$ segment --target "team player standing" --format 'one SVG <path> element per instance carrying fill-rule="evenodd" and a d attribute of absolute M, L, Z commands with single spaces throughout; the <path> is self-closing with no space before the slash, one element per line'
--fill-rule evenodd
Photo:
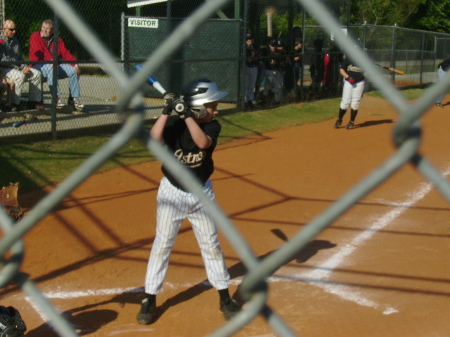
<path fill-rule="evenodd" d="M 340 73 L 343 77 L 345 79 L 343 88 L 342 99 L 340 103 L 340 107 L 338 117 L 334 125 L 335 128 L 339 128 L 342 124 L 342 120 L 349 106 L 351 107 L 350 121 L 346 126 L 347 129 L 352 129 L 354 126 L 354 122 L 357 115 L 361 99 L 364 93 L 365 85 L 365 75 L 363 71 L 356 63 L 352 61 L 350 57 L 346 57 L 341 64 L 340 69 Z"/>
<path fill-rule="evenodd" d="M 156 309 L 156 296 L 161 290 L 168 266 L 171 252 L 177 235 L 183 220 L 187 218 L 191 223 L 195 236 L 200 247 L 209 282 L 219 291 L 219 308 L 227 320 L 232 317 L 239 311 L 239 306 L 230 296 L 228 290 L 230 277 L 225 264 L 223 253 L 220 246 L 217 229 L 210 215 L 195 195 L 185 190 L 179 180 L 169 172 L 163 164 L 162 169 L 164 174 L 158 190 L 157 203 L 156 236 L 153 243 L 145 279 L 145 294 L 136 320 L 141 324 L 148 324 L 153 321 Z M 201 79 L 190 82 L 183 88 L 182 97 L 188 108 L 179 116 L 169 117 L 178 99 L 174 94 L 168 94 L 164 96 L 165 104 L 162 114 L 155 123 L 150 132 L 151 137 L 164 143 L 182 165 L 191 171 L 203 187 L 203 192 L 213 201 L 214 193 L 210 177 L 214 170 L 212 155 L 222 126 L 214 118 L 218 113 L 217 108 L 220 100 L 229 93 L 219 91 L 216 83 L 207 79 Z"/>

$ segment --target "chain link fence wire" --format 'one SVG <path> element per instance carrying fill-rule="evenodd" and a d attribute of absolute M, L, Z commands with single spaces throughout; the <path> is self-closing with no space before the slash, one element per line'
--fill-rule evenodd
<path fill-rule="evenodd" d="M 209 336 L 229 336 L 238 331 L 258 315 L 262 315 L 279 336 L 295 336 L 296 334 L 266 303 L 268 292 L 266 281 L 275 271 L 292 258 L 323 230 L 407 163 L 412 163 L 420 173 L 434 185 L 446 199 L 450 202 L 450 185 L 443 175 L 424 157 L 418 153 L 421 137 L 420 119 L 439 95 L 450 87 L 450 76 L 446 76 L 433 85 L 413 104 L 408 102 L 372 61 L 377 52 L 371 54 L 354 48 L 355 43 L 367 27 L 362 27 L 354 33 L 344 31 L 332 12 L 326 9 L 322 2 L 314 0 L 297 0 L 299 4 L 324 28 L 316 34 L 333 36 L 333 41 L 343 53 L 351 51 L 354 58 L 366 71 L 373 86 L 387 98 L 399 114 L 399 118 L 393 129 L 392 139 L 398 150 L 328 208 L 313 219 L 289 241 L 261 261 L 256 258 L 249 245 L 222 211 L 219 206 L 208 199 L 190 172 L 179 164 L 158 141 L 151 139 L 143 127 L 146 112 L 144 96 L 142 90 L 148 76 L 155 73 L 185 43 L 191 39 L 207 20 L 230 2 L 225 0 L 208 1 L 201 5 L 173 30 L 144 61 L 142 70 L 131 77 L 117 61 L 114 55 L 66 0 L 44 0 L 50 10 L 54 12 L 102 68 L 121 89 L 113 113 L 122 121 L 121 127 L 107 143 L 80 166 L 52 192 L 41 200 L 20 222 L 14 225 L 4 211 L 0 209 L 0 222 L 4 235 L 0 241 L 0 255 L 4 257 L 0 274 L 0 286 L 4 287 L 13 282 L 17 282 L 34 303 L 46 316 L 56 331 L 62 336 L 77 336 L 69 323 L 43 295 L 25 273 L 20 272 L 24 249 L 22 238 L 26 234 L 67 196 L 134 137 L 140 137 L 147 147 L 172 173 L 176 174 L 186 189 L 196 195 L 213 217 L 219 228 L 241 259 L 248 271 L 240 286 L 241 295 L 248 303 L 236 317 L 214 332 Z M 381 40 L 378 44 L 366 38 L 364 43 L 379 51 L 379 57 L 386 56 L 386 63 L 391 56 Z M 386 27 L 386 35 L 396 32 Z M 405 35 L 405 48 L 415 48 L 409 46 Z M 422 45 L 428 42 L 423 34 Z"/>
<path fill-rule="evenodd" d="M 263 51 L 270 39 L 275 39 L 285 46 L 286 52 L 283 86 L 282 104 L 307 100 L 341 96 L 342 79 L 339 73 L 339 64 L 342 60 L 343 52 L 336 43 L 333 33 L 327 32 L 313 16 L 295 0 L 241 0 L 228 3 L 208 18 L 202 29 L 198 31 L 154 72 L 168 91 L 179 92 L 181 84 L 200 75 L 214 77 L 220 86 L 227 85 L 231 94 L 226 98 L 230 108 L 244 108 L 245 70 L 245 33 L 253 33 L 256 43 Z M 67 104 L 63 109 L 56 109 L 56 95 L 51 92 L 47 82 L 42 84 L 44 109 L 39 111 L 27 109 L 28 93 L 28 83 L 24 85 L 20 112 L 0 112 L 0 128 L 3 142 L 32 141 L 42 139 L 55 139 L 81 133 L 85 134 L 100 129 L 117 129 L 122 121 L 114 112 L 121 93 L 120 85 L 91 54 L 85 44 L 84 38 L 78 39 L 65 21 L 60 19 L 44 1 L 2 0 L 2 18 L 13 20 L 16 24 L 16 36 L 21 44 L 25 61 L 29 63 L 29 38 L 32 33 L 39 30 L 44 19 L 52 19 L 67 47 L 76 58 L 83 74 L 80 78 L 81 100 L 85 107 L 82 113 L 77 112 L 70 100 L 69 83 L 67 79 L 59 80 L 62 102 Z M 100 0 L 95 3 L 98 10 L 92 10 L 92 3 L 80 0 L 70 0 L 71 5 L 110 51 L 119 66 L 129 75 L 133 74 L 135 65 L 145 60 L 146 56 L 157 48 L 183 20 L 202 4 L 205 0 L 159 2 L 144 6 L 142 1 Z M 450 53 L 450 35 L 407 29 L 395 26 L 349 25 L 350 0 L 329 0 L 322 2 L 338 21 L 340 29 L 353 36 L 364 46 L 374 62 L 383 67 L 392 67 L 405 71 L 404 76 L 383 70 L 385 77 L 398 88 L 427 86 L 437 80 L 436 65 Z M 146 86 L 144 92 L 145 120 L 150 122 L 157 118 L 161 110 L 162 100 L 150 86 Z M 301 40 L 302 45 L 300 66 L 293 63 L 294 43 Z M 264 72 L 261 65 L 255 98 L 259 99 L 264 84 Z M 323 46 L 317 51 L 314 46 L 320 40 Z M 143 23 L 156 22 L 156 26 L 150 28 Z M 325 67 L 325 57 L 330 60 Z M 369 85 L 367 90 L 375 89 Z"/>

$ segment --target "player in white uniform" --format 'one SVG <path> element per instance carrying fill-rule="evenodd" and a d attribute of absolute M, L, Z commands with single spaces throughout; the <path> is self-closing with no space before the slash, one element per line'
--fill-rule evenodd
<path fill-rule="evenodd" d="M 338 118 L 334 125 L 335 128 L 339 128 L 342 123 L 342 119 L 350 105 L 351 109 L 351 114 L 349 123 L 346 126 L 347 129 L 352 129 L 354 126 L 354 122 L 357 115 L 361 99 L 364 93 L 365 83 L 365 75 L 362 69 L 358 66 L 348 57 L 346 57 L 340 67 L 340 74 L 345 78 L 342 96 Z"/>
<path fill-rule="evenodd" d="M 225 264 L 223 253 L 220 247 L 217 229 L 212 219 L 195 195 L 184 190 L 175 176 L 171 175 L 163 165 L 162 170 L 164 174 L 158 191 L 157 202 L 156 236 L 152 248 L 145 278 L 145 294 L 137 319 L 140 324 L 150 324 L 154 318 L 156 307 L 156 296 L 161 290 L 168 266 L 171 252 L 182 221 L 187 218 L 190 222 L 199 245 L 209 281 L 218 291 L 220 299 L 219 307 L 225 318 L 229 319 L 237 313 L 239 309 L 237 302 L 230 298 L 228 290 L 230 277 Z M 178 160 L 182 164 L 194 174 L 202 185 L 204 193 L 212 200 L 214 199 L 212 184 L 209 178 L 214 170 L 212 155 L 216 146 L 221 127 L 218 121 L 213 119 L 217 112 L 218 101 L 229 93 L 219 91 L 216 83 L 207 79 L 200 79 L 188 83 L 183 89 L 182 97 L 187 107 L 183 115 L 170 117 L 173 108 L 174 94 L 165 95 L 165 106 L 161 115 L 155 123 L 150 132 L 152 138 L 162 141 Z"/>

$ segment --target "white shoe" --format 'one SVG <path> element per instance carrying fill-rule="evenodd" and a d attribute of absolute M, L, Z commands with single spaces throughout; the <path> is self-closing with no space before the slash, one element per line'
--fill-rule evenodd
<path fill-rule="evenodd" d="M 84 109 L 84 105 L 81 103 L 79 98 L 77 97 L 78 98 L 73 98 L 74 106 L 76 110 L 80 111 Z"/>
<path fill-rule="evenodd" d="M 61 100 L 59 97 L 56 105 L 57 110 L 58 109 L 62 109 L 65 105 Z"/>

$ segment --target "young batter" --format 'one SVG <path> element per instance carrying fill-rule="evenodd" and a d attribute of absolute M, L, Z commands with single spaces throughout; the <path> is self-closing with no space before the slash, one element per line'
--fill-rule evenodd
<path fill-rule="evenodd" d="M 350 120 L 346 127 L 348 129 L 352 129 L 354 126 L 354 122 L 357 115 L 360 104 L 360 101 L 363 95 L 365 86 L 365 76 L 363 70 L 358 66 L 347 56 L 343 61 L 340 67 L 340 74 L 345 78 L 343 89 L 342 99 L 340 104 L 340 108 L 338 118 L 334 125 L 335 128 L 339 128 L 342 123 L 342 119 L 346 112 L 349 106 L 351 106 L 351 113 Z"/>
<path fill-rule="evenodd" d="M 230 277 L 226 267 L 219 241 L 216 227 L 212 219 L 195 195 L 183 190 L 177 178 L 171 175 L 166 168 L 162 166 L 164 176 L 161 181 L 157 197 L 157 209 L 156 236 L 152 247 L 145 280 L 145 297 L 142 301 L 140 312 L 137 316 L 138 324 L 148 324 L 152 322 L 156 308 L 156 295 L 161 290 L 168 266 L 171 252 L 181 224 L 186 218 L 190 221 L 199 246 L 206 269 L 208 279 L 212 286 L 218 290 L 220 298 L 219 309 L 228 320 L 238 312 L 239 306 L 230 296 L 228 290 Z M 213 117 L 218 114 L 217 107 L 220 100 L 229 93 L 219 91 L 216 83 L 207 79 L 200 79 L 190 82 L 183 87 L 182 98 L 187 106 L 186 113 L 182 116 L 169 117 L 173 108 L 174 94 L 165 95 L 165 106 L 161 115 L 155 123 L 150 132 L 151 137 L 164 143 L 180 163 L 190 170 L 198 179 L 203 186 L 204 193 L 213 201 L 214 194 L 210 177 L 214 170 L 212 155 L 222 126 Z"/>

